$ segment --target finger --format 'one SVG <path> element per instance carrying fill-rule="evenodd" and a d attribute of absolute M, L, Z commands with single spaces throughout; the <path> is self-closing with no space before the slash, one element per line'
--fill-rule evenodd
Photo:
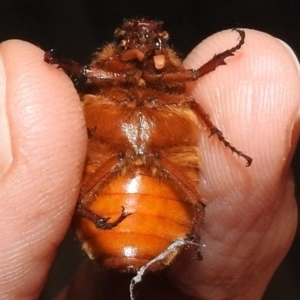
<path fill-rule="evenodd" d="M 226 59 L 227 66 L 221 66 L 215 71 L 204 77 L 191 87 L 192 93 L 210 115 L 211 119 L 230 141 L 233 145 L 253 158 L 253 165 L 245 169 L 243 161 L 232 154 L 215 139 L 208 139 L 204 134 L 201 140 L 202 158 L 202 183 L 203 195 L 207 202 L 206 214 L 201 234 L 203 245 L 202 249 L 203 261 L 197 264 L 184 260 L 174 267 L 176 275 L 183 289 L 201 298 L 213 297 L 233 297 L 230 292 L 247 294 L 246 289 L 251 287 L 251 291 L 261 295 L 271 275 L 291 244 L 296 226 L 295 203 L 292 184 L 286 184 L 291 180 L 288 176 L 289 163 L 299 134 L 297 124 L 299 117 L 300 90 L 298 65 L 293 54 L 283 43 L 267 34 L 247 29 L 245 44 L 233 57 Z M 229 48 L 237 41 L 233 31 L 225 31 L 211 37 L 199 45 L 186 60 L 186 66 L 196 68 L 217 53 Z M 288 229 L 277 228 L 279 223 L 283 227 L 283 220 L 289 220 Z M 270 241 L 273 237 L 274 241 L 270 250 Z M 275 238 L 275 228 L 280 235 Z M 290 193 L 284 192 L 287 185 Z M 258 272 L 259 276 L 253 276 L 253 272 Z"/>
<path fill-rule="evenodd" d="M 1 295 L 7 299 L 36 299 L 41 289 L 57 247 L 65 234 L 69 224 L 76 200 L 85 153 L 86 142 L 84 120 L 77 94 L 70 81 L 62 72 L 43 62 L 43 51 L 32 45 L 21 41 L 14 40 L 0 44 L 1 62 L 1 102 L 2 112 L 0 129 L 2 149 L 1 161 L 2 171 L 0 185 L 0 225 L 1 229 L 0 242 L 0 285 Z"/>

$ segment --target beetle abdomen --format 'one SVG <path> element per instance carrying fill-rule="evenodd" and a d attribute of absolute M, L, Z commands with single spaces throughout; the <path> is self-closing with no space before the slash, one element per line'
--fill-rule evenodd
<path fill-rule="evenodd" d="M 190 203 L 181 201 L 178 197 L 173 189 L 164 181 L 136 171 L 130 174 L 117 176 L 108 183 L 88 206 L 89 209 L 98 215 L 111 218 L 111 221 L 117 219 L 124 207 L 125 212 L 130 214 L 117 226 L 109 230 L 104 230 L 96 227 L 95 224 L 88 219 L 77 215 L 75 222 L 75 226 L 76 234 L 83 243 L 83 247 L 88 254 L 90 258 L 101 262 L 105 267 L 116 268 L 123 271 L 135 271 L 160 254 L 171 244 L 173 240 L 180 238 L 184 238 L 192 231 L 193 219 L 195 212 L 195 207 Z M 154 264 L 150 269 L 159 269 L 170 262 L 176 255 L 178 251 L 169 255 L 161 264 Z"/>

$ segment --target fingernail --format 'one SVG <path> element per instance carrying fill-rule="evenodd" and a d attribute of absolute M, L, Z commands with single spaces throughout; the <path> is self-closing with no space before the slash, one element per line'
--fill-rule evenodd
<path fill-rule="evenodd" d="M 2 57 L 0 52 L 0 180 L 3 178 L 9 169 L 12 163 L 13 159 L 11 143 L 11 138 L 9 128 L 9 122 L 7 109 L 6 96 L 6 77 L 5 70 Z"/>

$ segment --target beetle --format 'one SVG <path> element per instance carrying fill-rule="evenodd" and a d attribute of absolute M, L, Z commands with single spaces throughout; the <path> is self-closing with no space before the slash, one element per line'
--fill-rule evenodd
<path fill-rule="evenodd" d="M 88 138 L 88 149 L 85 169 L 73 223 L 77 236 L 88 256 L 106 267 L 117 269 L 124 272 L 136 272 L 146 265 L 149 270 L 162 269 L 172 261 L 185 246 L 198 244 L 195 226 L 203 220 L 205 206 L 201 200 L 201 191 L 199 182 L 201 154 L 198 145 L 200 132 L 205 127 L 228 148 L 246 161 L 246 165 L 250 166 L 252 159 L 229 143 L 218 128 L 213 124 L 199 103 L 186 94 L 186 82 L 197 80 L 225 63 L 225 59 L 235 54 L 245 42 L 245 32 L 241 29 L 234 29 L 239 38 L 237 44 L 221 53 L 215 55 L 198 69 L 185 69 L 176 53 L 168 45 L 169 34 L 163 30 L 163 22 L 144 18 L 124 19 L 122 26 L 114 31 L 115 42 L 107 45 L 95 53 L 89 65 L 81 65 L 74 61 L 61 58 L 52 50 L 46 52 L 44 60 L 50 64 L 57 64 L 72 80 L 81 98 L 86 121 Z"/>

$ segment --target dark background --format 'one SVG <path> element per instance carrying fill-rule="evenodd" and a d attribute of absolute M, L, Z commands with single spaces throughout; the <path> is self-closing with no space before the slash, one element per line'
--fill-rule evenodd
<path fill-rule="evenodd" d="M 14 38 L 26 40 L 35 44 L 46 50 L 52 48 L 59 49 L 61 54 L 81 62 L 87 62 L 92 52 L 98 47 L 111 40 L 114 29 L 119 26 L 123 18 L 144 16 L 163 20 L 171 38 L 171 43 L 183 58 L 196 44 L 207 36 L 220 30 L 239 26 L 267 32 L 287 42 L 294 50 L 299 58 L 300 50 L 300 0 L 286 1 L 255 0 L 233 1 L 192 0 L 176 1 L 150 0 L 146 1 L 130 0 L 125 1 L 119 0 L 68 0 L 64 1 L 2 0 L 0 4 L 0 41 Z M 300 263 L 299 259 L 300 239 L 298 229 L 298 234 L 288 255 L 276 273 L 265 295 L 264 300 L 286 300 L 300 299 Z M 54 293 L 68 281 L 82 256 L 79 251 L 76 243 L 71 236 L 62 246 L 59 256 L 50 276 L 49 283 L 40 299 L 44 300 L 51 299 Z M 299 149 L 297 149 L 293 164 L 298 194 L 300 179 L 300 168 Z M 74 252 L 74 258 L 69 254 Z"/>

